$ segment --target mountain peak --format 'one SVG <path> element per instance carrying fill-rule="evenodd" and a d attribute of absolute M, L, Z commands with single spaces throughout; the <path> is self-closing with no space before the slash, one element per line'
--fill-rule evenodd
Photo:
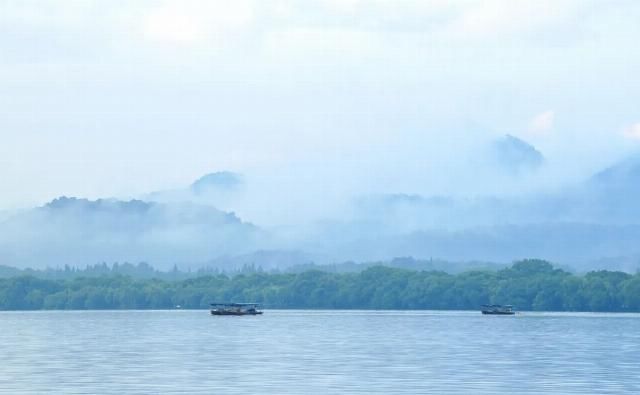
<path fill-rule="evenodd" d="M 512 135 L 508 134 L 493 142 L 492 151 L 493 157 L 500 167 L 512 173 L 519 173 L 523 171 L 527 171 L 534 170 L 543 164 L 544 159 L 543 155 L 532 145 L 521 139 Z"/>
<path fill-rule="evenodd" d="M 207 174 L 201 177 L 193 183 L 191 184 L 190 188 L 194 193 L 198 194 L 213 190 L 230 190 L 239 187 L 243 182 L 242 174 L 226 171 L 220 171 Z"/>
<path fill-rule="evenodd" d="M 592 185 L 596 185 L 602 188 L 611 189 L 635 189 L 640 183 L 640 152 L 623 160 L 597 173 L 591 178 L 589 183 Z"/>

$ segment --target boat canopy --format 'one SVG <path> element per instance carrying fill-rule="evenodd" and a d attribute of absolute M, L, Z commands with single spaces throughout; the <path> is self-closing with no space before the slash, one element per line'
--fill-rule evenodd
<path fill-rule="evenodd" d="M 258 306 L 261 304 L 257 303 L 210 303 L 211 306 L 215 306 L 234 307 L 243 307 Z"/>
<path fill-rule="evenodd" d="M 507 304 L 483 304 L 482 307 L 513 307 L 513 305 Z"/>

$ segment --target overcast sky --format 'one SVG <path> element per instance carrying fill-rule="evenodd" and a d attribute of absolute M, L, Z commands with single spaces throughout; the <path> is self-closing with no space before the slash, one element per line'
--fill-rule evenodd
<path fill-rule="evenodd" d="M 10 1 L 0 1 L 0 208 L 13 208 L 42 203 L 61 194 L 89 197 L 126 196 L 185 185 L 206 172 L 228 170 L 244 173 L 248 180 L 292 196 L 295 189 L 337 197 L 365 192 L 449 193 L 467 182 L 465 176 L 451 178 L 469 164 L 464 158 L 483 142 L 507 133 L 526 139 L 544 153 L 552 170 L 567 177 L 584 175 L 635 151 L 640 144 L 640 1 L 511 1 L 404 1 L 400 0 L 200 1 Z"/>

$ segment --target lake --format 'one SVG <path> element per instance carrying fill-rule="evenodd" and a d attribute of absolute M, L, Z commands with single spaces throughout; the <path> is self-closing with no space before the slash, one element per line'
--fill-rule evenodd
<path fill-rule="evenodd" d="M 310 311 L 266 310 L 263 316 L 213 317 L 206 311 L 86 311 L 0 312 L 0 394 L 52 393 L 79 394 L 160 394 L 182 393 L 203 394 L 358 394 L 369 393 L 392 394 L 456 393 L 483 394 L 540 393 L 569 394 L 599 394 L 640 393 L 640 314 L 524 313 L 514 316 L 483 316 L 478 312 L 392 311 Z"/>

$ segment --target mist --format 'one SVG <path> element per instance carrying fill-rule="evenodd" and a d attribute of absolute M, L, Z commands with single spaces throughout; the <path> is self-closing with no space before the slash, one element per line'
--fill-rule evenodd
<path fill-rule="evenodd" d="M 636 77 L 640 62 L 636 39 L 640 5 L 629 0 L 610 8 L 594 2 L 430 2 L 348 1 L 277 2 L 274 6 L 248 1 L 139 2 L 112 7 L 96 2 L 8 3 L 1 14 L 0 116 L 0 264 L 38 267 L 120 261 L 145 261 L 162 266 L 200 266 L 238 256 L 270 257 L 270 261 L 345 261 L 386 260 L 401 257 L 507 261 L 535 257 L 581 266 L 618 259 L 632 269 L 638 262 L 637 158 L 640 151 L 640 81 Z"/>

